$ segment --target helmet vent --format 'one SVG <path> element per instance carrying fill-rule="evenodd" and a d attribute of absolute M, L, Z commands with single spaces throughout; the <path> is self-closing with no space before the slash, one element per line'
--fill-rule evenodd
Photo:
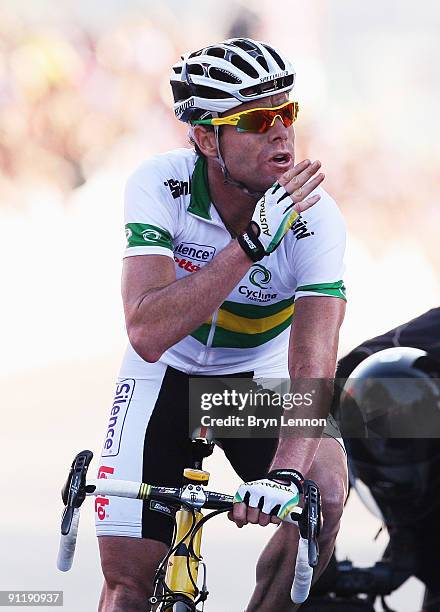
<path fill-rule="evenodd" d="M 246 74 L 252 78 L 258 78 L 258 73 L 256 69 L 255 69 L 239 55 L 233 54 L 231 57 L 231 63 L 237 68 L 241 70 Z"/>
<path fill-rule="evenodd" d="M 231 73 L 227 71 L 217 67 L 211 67 L 209 71 L 209 76 L 215 79 L 223 82 L 230 83 L 238 84 L 242 82 L 241 80 Z"/>
<path fill-rule="evenodd" d="M 226 92 L 213 88 L 206 86 L 200 85 L 194 86 L 194 95 L 204 98 L 211 99 L 221 99 L 232 98 L 233 96 Z"/>
<path fill-rule="evenodd" d="M 268 72 L 269 72 L 269 68 L 266 60 L 263 56 L 259 55 L 260 56 L 256 57 L 256 61 Z"/>
<path fill-rule="evenodd" d="M 201 55 L 203 51 L 203 49 L 196 51 L 191 53 L 188 57 L 189 58 L 191 58 L 196 57 Z M 184 59 L 183 56 L 182 59 Z"/>
<path fill-rule="evenodd" d="M 267 94 L 292 87 L 294 80 L 294 75 L 287 75 L 287 76 L 276 79 L 250 87 L 244 88 L 240 90 L 240 94 L 246 97 L 251 97 L 262 94 Z"/>
<path fill-rule="evenodd" d="M 189 85 L 185 83 L 176 81 L 172 81 L 171 84 L 174 99 L 176 103 L 180 102 L 185 100 L 192 95 L 191 89 Z"/>
<path fill-rule="evenodd" d="M 255 49 L 255 46 L 248 42 L 248 41 L 241 39 L 234 39 L 230 41 L 230 44 L 232 44 L 240 48 L 245 51 L 250 51 Z"/>
<path fill-rule="evenodd" d="M 194 75 L 203 76 L 204 74 L 203 66 L 199 64 L 191 64 L 187 66 L 187 72 Z"/>
<path fill-rule="evenodd" d="M 280 67 L 283 70 L 285 70 L 285 64 L 277 52 L 271 47 L 267 45 L 263 45 L 265 48 L 271 55 L 276 62 Z"/>
<path fill-rule="evenodd" d="M 211 47 L 206 50 L 206 55 L 213 56 L 222 59 L 225 57 L 225 50 L 221 48 L 217 47 Z"/>

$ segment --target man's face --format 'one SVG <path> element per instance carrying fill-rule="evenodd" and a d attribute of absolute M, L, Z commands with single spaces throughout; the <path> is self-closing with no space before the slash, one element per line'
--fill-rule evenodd
<path fill-rule="evenodd" d="M 283 124 L 280 118 L 276 118 L 273 126 L 263 133 L 238 132 L 234 126 L 220 126 L 220 144 L 222 155 L 228 170 L 233 178 L 242 182 L 252 189 L 259 191 L 265 191 L 285 172 L 294 165 L 294 148 L 295 134 L 293 125 L 287 128 Z M 279 106 L 288 100 L 288 93 L 282 93 L 266 97 L 240 105 L 224 114 L 224 116 L 253 108 L 266 108 Z M 282 161 L 274 158 L 278 155 L 285 155 Z"/>

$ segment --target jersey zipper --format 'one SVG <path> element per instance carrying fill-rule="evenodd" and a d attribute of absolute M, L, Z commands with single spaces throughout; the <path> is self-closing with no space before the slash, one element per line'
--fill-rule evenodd
<path fill-rule="evenodd" d="M 207 361 L 208 355 L 208 351 L 212 346 L 212 344 L 216 328 L 216 324 L 218 316 L 219 310 L 220 309 L 216 309 L 212 316 L 211 328 L 210 329 L 207 340 L 206 347 L 202 361 L 201 365 L 205 366 Z"/>

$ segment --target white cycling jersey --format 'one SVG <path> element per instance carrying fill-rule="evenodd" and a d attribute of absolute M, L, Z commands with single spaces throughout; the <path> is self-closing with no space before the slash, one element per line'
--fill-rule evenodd
<path fill-rule="evenodd" d="M 217 310 L 198 328 L 163 354 L 160 361 L 187 373 L 224 374 L 253 370 L 256 376 L 287 376 L 287 355 L 289 335 L 295 300 L 307 296 L 329 296 L 346 300 L 342 278 L 345 243 L 345 226 L 336 202 L 323 190 L 318 188 L 322 200 L 301 215 L 275 252 L 254 264 Z M 125 257 L 153 254 L 174 258 L 178 279 L 194 273 L 218 255 L 232 239 L 211 200 L 207 180 L 206 162 L 192 150 L 182 148 L 152 158 L 142 164 L 129 179 L 126 190 L 125 215 L 127 242 Z M 120 375 L 143 379 L 148 365 L 129 345 Z M 194 295 L 194 301 L 203 300 L 203 295 Z M 177 312 L 179 317 L 186 317 L 185 310 Z"/>

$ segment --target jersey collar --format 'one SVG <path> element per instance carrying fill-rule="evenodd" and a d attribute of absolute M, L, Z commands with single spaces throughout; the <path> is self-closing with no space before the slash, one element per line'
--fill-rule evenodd
<path fill-rule="evenodd" d="M 212 219 L 210 211 L 212 202 L 209 190 L 206 161 L 203 157 L 199 156 L 195 164 L 191 181 L 191 196 L 190 203 L 187 211 L 210 222 Z"/>

